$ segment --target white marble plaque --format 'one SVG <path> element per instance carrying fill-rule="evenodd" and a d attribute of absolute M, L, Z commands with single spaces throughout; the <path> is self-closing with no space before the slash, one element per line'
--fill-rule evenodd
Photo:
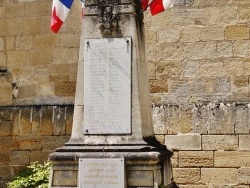
<path fill-rule="evenodd" d="M 84 134 L 131 134 L 131 38 L 106 38 L 104 39 L 85 39 L 84 58 Z"/>
<path fill-rule="evenodd" d="M 125 188 L 125 176 L 124 159 L 122 158 L 80 158 L 79 161 L 78 187 L 81 188 Z"/>

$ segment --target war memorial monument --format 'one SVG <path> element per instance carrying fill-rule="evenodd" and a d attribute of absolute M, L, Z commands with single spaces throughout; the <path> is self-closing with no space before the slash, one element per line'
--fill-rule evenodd
<path fill-rule="evenodd" d="M 50 155 L 49 159 L 53 164 L 50 176 L 49 187 L 53 188 L 57 187 L 102 188 L 120 188 L 167 187 L 172 181 L 170 158 L 172 153 L 163 145 L 156 140 L 153 130 L 147 64 L 145 53 L 143 15 L 141 9 L 140 1 L 136 0 L 85 0 L 84 19 L 81 36 L 74 113 L 73 125 L 71 139 L 63 146 Z"/>

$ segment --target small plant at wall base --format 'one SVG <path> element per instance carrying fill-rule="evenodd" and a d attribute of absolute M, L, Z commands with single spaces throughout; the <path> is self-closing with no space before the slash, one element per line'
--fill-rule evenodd
<path fill-rule="evenodd" d="M 44 164 L 40 164 L 37 162 L 32 162 L 24 171 L 20 172 L 19 176 L 18 176 L 11 182 L 7 183 L 7 188 L 48 188 L 49 179 L 50 169 L 52 165 L 48 162 L 44 162 Z"/>

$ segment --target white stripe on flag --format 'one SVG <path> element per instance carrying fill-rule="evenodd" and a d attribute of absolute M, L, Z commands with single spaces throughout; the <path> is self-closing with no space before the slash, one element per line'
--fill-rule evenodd
<path fill-rule="evenodd" d="M 70 10 L 71 9 L 69 9 L 63 4 L 58 0 L 54 0 L 53 3 L 53 7 L 56 7 L 57 18 L 58 16 L 63 22 L 65 21 Z"/>
<path fill-rule="evenodd" d="M 163 0 L 163 4 L 164 10 L 166 10 L 172 8 L 176 0 Z"/>

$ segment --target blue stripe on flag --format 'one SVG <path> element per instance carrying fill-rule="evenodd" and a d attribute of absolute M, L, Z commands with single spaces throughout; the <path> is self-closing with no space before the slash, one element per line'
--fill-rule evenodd
<path fill-rule="evenodd" d="M 60 0 L 60 2 L 61 2 L 69 9 L 70 9 L 74 0 Z"/>

